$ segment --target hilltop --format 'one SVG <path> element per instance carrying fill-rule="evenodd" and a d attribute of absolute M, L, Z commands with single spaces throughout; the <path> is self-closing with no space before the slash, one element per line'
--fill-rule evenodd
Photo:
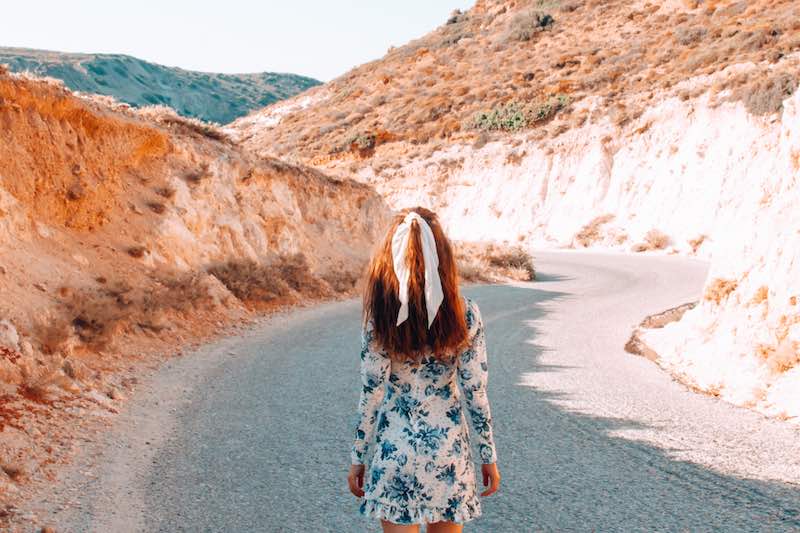
<path fill-rule="evenodd" d="M 68 88 L 80 92 L 106 95 L 134 106 L 165 105 L 173 108 L 181 115 L 218 123 L 227 123 L 256 109 L 295 95 L 319 84 L 318 80 L 293 74 L 274 73 L 230 74 L 197 72 L 159 65 L 126 55 L 110 54 L 77 54 L 16 48 L 0 48 L 0 64 L 6 63 L 12 72 L 29 72 L 37 76 L 45 76 L 62 80 Z"/>

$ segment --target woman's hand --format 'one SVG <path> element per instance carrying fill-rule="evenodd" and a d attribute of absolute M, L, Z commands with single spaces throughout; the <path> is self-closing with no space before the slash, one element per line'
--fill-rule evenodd
<path fill-rule="evenodd" d="M 350 491 L 354 496 L 359 497 L 365 496 L 363 489 L 365 466 L 363 465 L 351 465 L 348 476 L 348 483 Z"/>
<path fill-rule="evenodd" d="M 484 497 L 494 494 L 499 488 L 501 476 L 495 462 L 490 464 L 483 464 L 482 469 L 483 485 L 488 488 L 480 494 Z"/>

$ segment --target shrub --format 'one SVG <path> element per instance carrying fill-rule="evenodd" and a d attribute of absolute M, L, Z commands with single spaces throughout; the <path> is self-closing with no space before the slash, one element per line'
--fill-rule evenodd
<path fill-rule="evenodd" d="M 490 111 L 478 113 L 474 118 L 472 124 L 473 128 L 485 131 L 492 131 L 496 130 L 509 131 L 517 131 L 527 127 L 529 120 L 526 110 L 517 103 L 509 103 L 511 104 L 502 105 Z"/>
<path fill-rule="evenodd" d="M 584 226 L 582 228 L 575 236 L 573 240 L 573 244 L 583 247 L 587 247 L 600 239 L 600 227 L 616 218 L 613 214 L 605 214 L 596 217 Z"/>
<path fill-rule="evenodd" d="M 702 40 L 707 35 L 708 29 L 696 26 L 694 27 L 678 27 L 675 31 L 675 36 L 678 42 L 683 45 L 686 46 L 694 44 Z"/>
<path fill-rule="evenodd" d="M 782 110 L 784 100 L 793 94 L 798 86 L 798 78 L 786 72 L 781 72 L 765 78 L 760 76 L 751 77 L 750 81 L 732 91 L 730 99 L 734 101 L 742 101 L 750 113 L 757 115 L 766 115 L 778 113 Z"/>
<path fill-rule="evenodd" d="M 264 264 L 251 260 L 231 261 L 213 266 L 207 270 L 222 282 L 228 290 L 247 305 L 256 307 L 283 298 L 290 297 L 294 293 L 301 292 L 314 296 L 320 296 L 327 293 L 323 283 L 312 275 L 305 258 L 301 253 L 279 259 L 272 264 Z"/>
<path fill-rule="evenodd" d="M 523 13 L 512 19 L 506 38 L 507 40 L 523 42 L 532 40 L 537 34 L 547 29 L 553 25 L 555 21 L 552 16 L 544 12 L 535 10 Z"/>
<path fill-rule="evenodd" d="M 511 246 L 494 243 L 468 242 L 458 242 L 455 247 L 456 251 L 456 259 L 461 279 L 468 282 L 510 280 L 531 281 L 535 279 L 535 272 L 533 258 L 525 249 L 519 246 Z"/>
<path fill-rule="evenodd" d="M 552 118 L 560 111 L 569 106 L 570 100 L 568 96 L 563 94 L 558 94 L 538 104 L 532 105 L 523 105 L 517 102 L 503 104 L 489 111 L 478 112 L 468 125 L 470 128 L 485 131 L 508 131 L 512 132 L 521 130 L 538 122 L 543 122 Z"/>
<path fill-rule="evenodd" d="M 642 252 L 652 250 L 660 250 L 665 248 L 670 242 L 669 236 L 656 229 L 651 229 L 644 237 L 644 242 L 636 244 L 632 247 L 632 251 L 637 252 Z"/>

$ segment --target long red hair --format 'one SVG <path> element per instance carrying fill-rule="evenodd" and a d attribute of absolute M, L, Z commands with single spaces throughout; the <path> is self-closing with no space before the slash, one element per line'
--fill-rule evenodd
<path fill-rule="evenodd" d="M 378 344 L 386 350 L 392 359 L 417 361 L 429 349 L 437 359 L 448 360 L 466 344 L 468 334 L 465 316 L 465 303 L 460 294 L 458 273 L 452 248 L 442 229 L 435 213 L 421 206 L 401 211 L 393 221 L 384 240 L 374 254 L 369 266 L 363 301 L 363 316 L 365 324 L 371 319 L 374 325 L 374 334 Z M 393 267 L 392 238 L 397 228 L 410 211 L 414 211 L 426 221 L 431 228 L 435 238 L 439 262 L 439 271 L 444 299 L 429 329 L 425 299 L 424 263 L 419 224 L 412 222 L 406 258 L 411 272 L 408 290 L 408 319 L 398 326 L 396 324 L 400 303 L 398 295 L 399 283 Z"/>

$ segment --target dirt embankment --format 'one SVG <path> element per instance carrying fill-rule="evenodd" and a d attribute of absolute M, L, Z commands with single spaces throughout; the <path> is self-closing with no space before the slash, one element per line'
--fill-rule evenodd
<path fill-rule="evenodd" d="M 259 312 L 288 304 L 352 293 L 371 246 L 390 214 L 384 202 L 370 187 L 352 181 L 332 179 L 312 169 L 248 154 L 211 127 L 158 110 L 137 111 L 77 97 L 59 85 L 9 74 L 0 69 L 0 497 L 2 518 L 13 515 L 15 500 L 52 475 L 55 465 L 65 460 L 80 438 L 82 428 L 115 411 L 136 382 L 136 371 Z"/>

